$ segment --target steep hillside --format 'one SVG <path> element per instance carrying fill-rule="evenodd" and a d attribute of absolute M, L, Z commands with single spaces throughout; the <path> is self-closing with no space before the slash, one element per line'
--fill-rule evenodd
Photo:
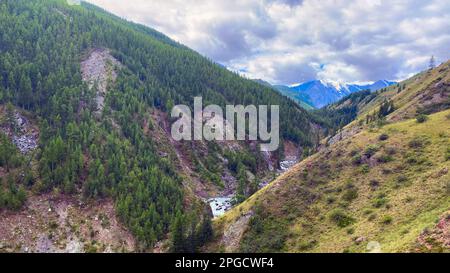
<path fill-rule="evenodd" d="M 202 96 L 204 104 L 280 105 L 280 133 L 285 147 L 295 146 L 300 155 L 303 148 L 314 149 L 320 129 L 310 114 L 272 89 L 242 78 L 154 30 L 125 21 L 83 1 L 82 6 L 69 6 L 65 0 L 0 1 L 0 109 L 1 147 L 0 176 L 0 243 L 6 250 L 41 251 L 38 241 L 42 238 L 52 251 L 65 251 L 68 244 L 77 244 L 76 249 L 84 251 L 119 249 L 123 246 L 125 251 L 152 251 L 157 244 L 157 250 L 193 251 L 207 239 L 210 220 L 210 210 L 202 199 L 231 189 L 241 201 L 258 189 L 260 179 L 273 174 L 283 158 L 283 149 L 276 153 L 261 154 L 255 141 L 226 146 L 213 142 L 187 142 L 173 143 L 170 137 L 170 111 L 175 104 L 192 105 L 194 96 Z M 126 237 L 132 233 L 134 242 L 121 245 L 102 235 L 108 231 Z M 111 221 L 110 228 L 98 224 L 102 213 Z M 92 210 L 97 201 L 102 205 L 106 212 Z M 32 230 L 30 238 L 13 232 Z M 169 231 L 172 231 L 171 243 L 161 247 L 161 242 L 167 242 Z M 30 228 L 36 221 L 26 220 L 28 216 L 43 224 Z M 83 217 L 94 221 L 79 222 Z M 127 230 L 122 233 L 122 224 Z"/>
<path fill-rule="evenodd" d="M 387 101 L 391 101 L 394 107 L 391 112 L 385 115 L 387 121 L 398 121 L 404 119 L 413 118 L 420 114 L 428 114 L 444 110 L 450 108 L 450 62 L 447 62 L 434 69 L 420 73 L 410 79 L 393 86 L 378 91 L 375 100 L 362 101 L 359 107 L 359 117 L 358 122 L 363 119 L 367 119 L 367 116 L 377 114 L 381 106 Z"/>
<path fill-rule="evenodd" d="M 330 110 L 338 111 L 348 108 L 357 121 L 345 120 L 349 124 L 323 145 L 321 151 L 298 164 L 242 204 L 213 222 L 217 237 L 205 250 L 249 252 L 440 252 L 450 252 L 450 113 L 448 102 L 448 92 L 449 72 L 447 63 L 431 71 L 426 71 L 399 85 L 373 94 L 356 94 L 332 106 Z"/>
<path fill-rule="evenodd" d="M 324 127 L 329 128 L 328 135 L 333 136 L 340 130 L 350 123 L 354 121 L 358 116 L 359 111 L 362 103 L 367 103 L 377 97 L 377 93 L 373 93 L 369 90 L 362 91 L 356 92 L 342 99 L 337 102 L 320 109 L 310 112 L 319 120 L 327 126 Z"/>
<path fill-rule="evenodd" d="M 337 140 L 344 139 L 368 127 L 380 126 L 385 124 L 418 117 L 426 119 L 426 115 L 444 110 L 450 108 L 450 60 L 436 68 L 422 72 L 409 79 L 390 87 L 382 89 L 374 93 L 369 94 L 363 92 L 359 92 L 340 101 L 316 112 L 318 119 L 322 119 L 322 123 L 336 131 L 340 132 L 327 140 L 328 145 L 337 141 Z"/>
<path fill-rule="evenodd" d="M 437 251 L 450 251 L 450 238 L 445 234 L 425 243 L 420 239 L 433 230 L 439 221 L 443 221 L 448 227 L 450 203 L 450 110 L 430 115 L 428 122 L 419 123 L 415 120 L 410 120 L 359 133 L 343 142 L 339 142 L 333 145 L 299 164 L 265 188 L 215 222 L 217 237 L 215 243 L 211 248 L 218 250 L 252 252 L 345 252 L 366 252 L 370 242 L 379 242 L 382 252 Z M 226 234 L 233 232 L 238 243 L 228 240 Z"/>

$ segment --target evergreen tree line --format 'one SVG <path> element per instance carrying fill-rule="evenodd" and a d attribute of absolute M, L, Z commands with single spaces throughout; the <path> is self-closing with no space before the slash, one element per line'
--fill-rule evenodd
<path fill-rule="evenodd" d="M 202 96 L 205 104 L 280 105 L 281 137 L 304 146 L 312 146 L 315 141 L 311 128 L 312 117 L 294 103 L 268 88 L 244 79 L 183 46 L 172 41 L 162 34 L 142 26 L 126 22 L 84 2 L 82 6 L 68 6 L 65 0 L 0 1 L 0 104 L 11 103 L 30 112 L 39 123 L 40 133 L 39 147 L 36 153 L 37 173 L 28 172 L 21 184 L 18 178 L 5 179 L 15 183 L 2 183 L 0 204 L 23 204 L 23 187 L 29 187 L 44 193 L 56 189 L 68 194 L 79 192 L 87 199 L 114 197 L 119 218 L 130 228 L 143 249 L 151 247 L 171 230 L 181 234 L 181 247 L 173 247 L 178 251 L 190 251 L 199 247 L 207 238 L 198 231 L 209 228 L 204 213 L 188 213 L 191 209 L 185 204 L 182 181 L 171 162 L 159 157 L 153 140 L 143 132 L 143 124 L 149 109 L 155 108 L 168 112 L 174 104 L 193 104 L 193 96 Z M 115 85 L 111 87 L 106 98 L 106 104 L 101 116 L 96 115 L 96 88 L 91 89 L 81 80 L 80 61 L 91 48 L 109 48 L 113 54 L 125 67 L 120 71 Z M 244 182 L 244 171 L 256 168 L 255 163 L 245 157 L 241 163 L 237 163 L 236 171 Z M 13 157 L 7 157 L 1 153 L 0 162 L 7 167 L 14 163 Z M 11 147 L 2 142 L 1 150 L 8 154 Z M 179 231 L 180 224 L 189 226 Z M 208 166 L 210 174 L 217 171 Z M 204 223 L 193 227 L 193 222 Z M 14 196 L 5 198 L 5 192 Z M 242 181 L 242 194 L 245 187 Z"/>
<path fill-rule="evenodd" d="M 356 92 L 348 96 L 333 104 L 321 109 L 313 111 L 313 113 L 322 123 L 327 130 L 327 134 L 333 135 L 356 118 L 358 114 L 360 104 L 366 104 L 373 100 L 377 95 L 377 93 L 373 93 L 369 90 L 363 90 L 365 91 Z"/>

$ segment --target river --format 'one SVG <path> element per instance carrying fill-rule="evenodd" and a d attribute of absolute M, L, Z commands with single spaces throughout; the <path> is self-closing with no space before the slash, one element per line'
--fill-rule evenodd
<path fill-rule="evenodd" d="M 227 211 L 233 208 L 232 201 L 233 197 L 234 199 L 234 194 L 230 194 L 232 195 L 224 196 L 220 196 L 208 199 L 207 201 L 209 204 L 211 208 L 213 215 L 214 218 L 220 217 L 222 215 Z M 281 174 L 287 171 L 297 163 L 298 163 L 298 159 L 287 159 L 289 160 L 281 161 L 280 164 L 280 170 L 278 170 L 278 174 Z M 259 185 L 259 189 L 263 188 L 268 185 L 271 181 L 264 181 Z"/>

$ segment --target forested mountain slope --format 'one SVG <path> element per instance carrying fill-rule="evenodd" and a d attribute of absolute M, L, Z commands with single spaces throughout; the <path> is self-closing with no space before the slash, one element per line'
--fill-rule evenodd
<path fill-rule="evenodd" d="M 306 110 L 311 110 L 315 109 L 310 99 L 307 95 L 300 93 L 286 86 L 280 85 L 275 85 L 274 88 L 280 92 L 282 94 L 294 100 L 295 101 Z"/>
<path fill-rule="evenodd" d="M 205 250 L 249 252 L 317 252 L 450 252 L 450 147 L 449 72 L 447 63 L 437 68 L 422 73 L 402 83 L 398 87 L 380 91 L 374 95 L 366 94 L 354 95 L 332 106 L 329 111 L 339 110 L 349 106 L 356 119 L 324 144 L 320 152 L 304 160 L 239 206 L 213 222 L 216 238 Z"/>
<path fill-rule="evenodd" d="M 37 251 L 151 251 L 157 242 L 165 241 L 171 230 L 171 251 L 193 251 L 207 239 L 209 232 L 209 210 L 198 196 L 205 197 L 224 188 L 221 176 L 230 172 L 241 200 L 254 191 L 256 182 L 244 174 L 251 172 L 259 178 L 267 174 L 267 163 L 276 164 L 283 156 L 283 149 L 264 160 L 255 143 L 239 144 L 237 148 L 212 143 L 172 143 L 169 134 L 170 119 L 167 114 L 175 104 L 193 105 L 193 96 L 202 96 L 204 104 L 280 105 L 282 141 L 294 144 L 300 151 L 304 148 L 313 149 L 317 143 L 319 129 L 314 118 L 294 103 L 269 88 L 242 78 L 155 31 L 120 19 L 86 3 L 79 6 L 69 6 L 64 0 L 0 1 L 0 120 L 1 124 L 0 183 L 0 237 L 2 250 Z M 116 240 L 129 230 L 134 241 L 121 243 Z M 31 227 L 32 237 L 22 236 Z M 118 234 L 111 238 L 103 234 Z M 19 148 L 25 143 L 26 152 Z"/>

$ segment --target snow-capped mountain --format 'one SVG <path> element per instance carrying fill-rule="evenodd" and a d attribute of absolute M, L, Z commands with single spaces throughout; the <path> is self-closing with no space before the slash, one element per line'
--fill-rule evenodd
<path fill-rule="evenodd" d="M 320 80 L 314 80 L 290 87 L 289 90 L 294 92 L 286 92 L 286 88 L 277 88 L 279 91 L 295 100 L 301 100 L 317 108 L 321 108 L 329 104 L 333 103 L 350 94 L 356 92 L 366 90 L 376 91 L 397 83 L 384 80 L 377 81 L 371 84 L 362 85 L 358 84 L 350 84 L 338 82 L 328 82 Z"/>
<path fill-rule="evenodd" d="M 397 84 L 397 82 L 390 81 L 384 80 L 380 80 L 368 85 L 358 86 L 364 90 L 369 90 L 373 91 L 373 92 L 390 86 L 393 85 Z"/>

